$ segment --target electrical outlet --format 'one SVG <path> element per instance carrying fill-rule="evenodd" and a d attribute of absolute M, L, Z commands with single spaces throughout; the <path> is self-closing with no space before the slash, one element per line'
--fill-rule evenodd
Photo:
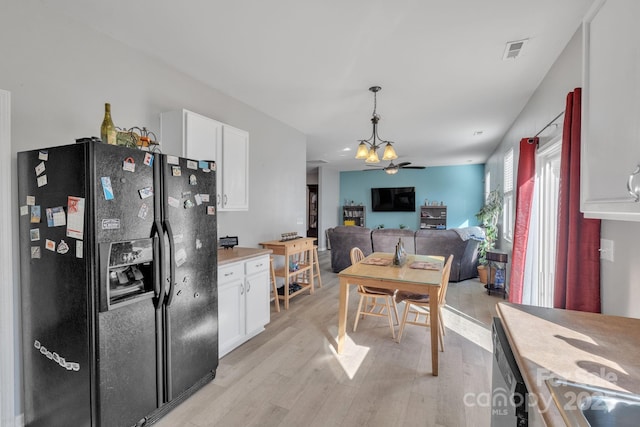
<path fill-rule="evenodd" d="M 600 259 L 607 260 L 613 262 L 614 260 L 614 241 L 607 239 L 600 239 Z"/>

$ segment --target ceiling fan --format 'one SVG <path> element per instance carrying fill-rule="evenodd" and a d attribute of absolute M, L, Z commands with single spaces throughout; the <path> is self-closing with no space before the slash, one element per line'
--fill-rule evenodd
<path fill-rule="evenodd" d="M 372 167 L 369 169 L 364 169 L 365 171 L 376 170 L 384 170 L 388 174 L 396 174 L 399 169 L 425 169 L 425 166 L 409 166 L 412 162 L 401 162 L 395 165 L 392 160 L 387 167 Z M 371 164 L 366 166 L 372 166 Z"/>

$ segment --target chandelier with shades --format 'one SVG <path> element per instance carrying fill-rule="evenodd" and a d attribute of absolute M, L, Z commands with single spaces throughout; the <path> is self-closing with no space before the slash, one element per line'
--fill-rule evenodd
<path fill-rule="evenodd" d="M 374 107 L 371 120 L 373 127 L 371 136 L 367 139 L 359 140 L 360 141 L 355 158 L 358 159 L 364 159 L 366 163 L 371 164 L 380 162 L 377 151 L 384 144 L 383 160 L 393 160 L 398 158 L 398 157 L 392 145 L 393 141 L 388 141 L 381 139 L 378 135 L 377 127 L 380 117 L 376 112 L 377 101 L 376 94 L 381 90 L 381 86 L 373 86 L 368 89 L 374 94 Z"/>

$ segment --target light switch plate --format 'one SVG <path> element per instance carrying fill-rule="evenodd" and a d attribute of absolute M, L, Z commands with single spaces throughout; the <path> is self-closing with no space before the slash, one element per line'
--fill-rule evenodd
<path fill-rule="evenodd" d="M 600 259 L 607 260 L 613 262 L 614 260 L 614 241 L 607 239 L 600 239 Z"/>

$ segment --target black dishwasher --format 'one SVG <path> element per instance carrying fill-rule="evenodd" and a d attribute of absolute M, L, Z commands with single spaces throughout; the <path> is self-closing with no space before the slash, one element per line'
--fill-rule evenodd
<path fill-rule="evenodd" d="M 492 399 L 491 427 L 527 427 L 528 423 L 527 389 L 515 360 L 500 319 L 496 317 L 493 320 L 492 334 L 493 346 Z"/>

